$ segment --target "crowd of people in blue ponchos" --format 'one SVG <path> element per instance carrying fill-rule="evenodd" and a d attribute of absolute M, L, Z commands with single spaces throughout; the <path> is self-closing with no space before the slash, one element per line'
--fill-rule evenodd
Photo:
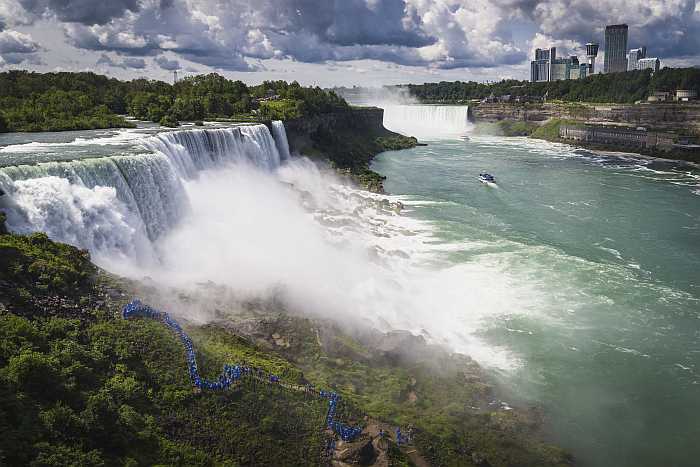
<path fill-rule="evenodd" d="M 133 300 L 123 308 L 122 316 L 125 320 L 134 317 L 143 317 L 153 319 L 162 322 L 176 333 L 185 349 L 190 377 L 193 385 L 201 390 L 225 390 L 238 383 L 243 376 L 256 378 L 260 380 L 266 379 L 263 369 L 236 365 L 225 365 L 222 373 L 217 380 L 208 380 L 201 378 L 198 369 L 193 344 L 191 340 L 178 323 L 165 312 L 161 312 L 146 305 L 137 300 Z M 326 419 L 326 426 L 331 429 L 345 441 L 352 441 L 362 433 L 362 428 L 345 425 L 335 420 L 338 402 L 340 398 L 335 392 L 325 391 L 315 391 L 312 386 L 306 386 L 306 392 L 312 391 L 320 397 L 328 400 L 329 406 Z M 280 377 L 270 374 L 266 381 L 270 384 L 280 384 Z"/>

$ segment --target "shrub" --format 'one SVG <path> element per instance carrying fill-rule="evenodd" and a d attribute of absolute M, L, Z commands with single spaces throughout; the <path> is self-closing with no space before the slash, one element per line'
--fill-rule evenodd
<path fill-rule="evenodd" d="M 180 126 L 178 121 L 174 117 L 170 115 L 165 115 L 167 116 L 162 117 L 159 122 L 161 126 L 172 128 L 176 128 Z"/>

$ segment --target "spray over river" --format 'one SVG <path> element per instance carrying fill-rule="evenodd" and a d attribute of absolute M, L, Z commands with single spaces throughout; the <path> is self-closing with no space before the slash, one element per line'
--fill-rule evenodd
<path fill-rule="evenodd" d="M 397 106 L 386 107 L 385 126 L 427 140 L 429 146 L 379 155 L 372 168 L 388 177 L 385 186 L 390 195 L 378 196 L 348 187 L 304 158 L 290 156 L 283 125 L 277 121 L 271 132 L 263 125 L 166 131 L 150 128 L 34 135 L 0 135 L 0 186 L 10 229 L 20 232 L 45 231 L 53 238 L 89 249 L 98 265 L 121 274 L 185 288 L 209 280 L 228 286 L 243 298 L 275 294 L 292 309 L 359 320 L 383 330 L 406 329 L 477 359 L 512 391 L 511 398 L 543 406 L 553 439 L 572 451 L 582 465 L 694 465 L 699 453 L 700 424 L 694 419 L 700 408 L 700 208 L 700 173 L 687 167 L 630 156 L 612 157 L 529 139 L 469 135 L 465 107 Z M 482 186 L 475 177 L 484 170 L 495 174 L 499 187 Z M 386 198 L 407 207 L 400 216 L 381 200 Z"/>

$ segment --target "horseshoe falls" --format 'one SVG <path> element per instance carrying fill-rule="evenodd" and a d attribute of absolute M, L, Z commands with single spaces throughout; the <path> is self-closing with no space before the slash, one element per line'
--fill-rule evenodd
<path fill-rule="evenodd" d="M 451 138 L 465 136 L 471 131 L 472 126 L 468 118 L 468 106 L 387 104 L 380 106 L 384 108 L 384 126 L 393 131 L 423 139 L 432 139 L 440 137 Z"/>

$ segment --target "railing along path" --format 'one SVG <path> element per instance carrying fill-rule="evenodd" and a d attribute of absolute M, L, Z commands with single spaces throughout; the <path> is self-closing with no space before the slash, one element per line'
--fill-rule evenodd
<path fill-rule="evenodd" d="M 287 389 L 309 393 L 328 401 L 328 410 L 326 418 L 326 426 L 339 435 L 343 441 L 351 441 L 357 438 L 362 432 L 361 428 L 343 424 L 335 420 L 337 408 L 340 397 L 336 392 L 321 390 L 317 391 L 310 386 L 300 386 L 283 383 L 278 376 L 270 374 L 268 378 L 261 369 L 240 365 L 224 365 L 223 371 L 216 380 L 208 380 L 201 377 L 198 368 L 193 344 L 190 338 L 175 319 L 167 313 L 152 308 L 137 300 L 133 300 L 122 309 L 122 318 L 127 319 L 135 317 L 143 317 L 162 322 L 177 335 L 185 350 L 190 378 L 194 386 L 201 390 L 225 390 L 235 385 L 244 377 L 251 377 L 269 384 L 283 387 Z"/>

